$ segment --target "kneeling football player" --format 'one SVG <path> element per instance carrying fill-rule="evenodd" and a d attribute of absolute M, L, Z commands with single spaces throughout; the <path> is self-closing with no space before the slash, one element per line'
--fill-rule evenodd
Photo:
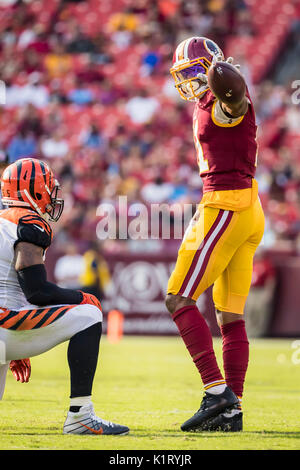
<path fill-rule="evenodd" d="M 36 159 L 26 158 L 17 161 L 6 168 L 1 180 L 2 203 L 10 207 L 0 212 L 0 342 L 4 347 L 0 361 L 0 400 L 3 395 L 7 371 L 9 366 L 17 380 L 28 382 L 31 370 L 30 357 L 38 355 L 69 339 L 67 355 L 70 372 L 70 407 L 63 428 L 63 434 L 101 434 L 105 435 L 126 434 L 130 431 L 127 427 L 104 420 L 95 415 L 91 398 L 93 381 L 97 365 L 102 326 L 102 312 L 101 305 L 97 298 L 82 291 L 62 288 L 48 281 L 44 261 L 45 253 L 52 240 L 52 231 L 48 221 L 58 221 L 63 209 L 63 201 L 59 196 L 60 187 L 51 170 L 46 163 Z"/>
<path fill-rule="evenodd" d="M 180 43 L 175 52 L 171 72 L 177 89 L 183 99 L 194 102 L 193 131 L 199 171 L 203 184 L 203 196 L 197 211 L 186 232 L 179 251 L 175 268 L 169 280 L 166 304 L 183 340 L 202 379 L 205 393 L 199 410 L 181 426 L 182 431 L 220 430 L 227 431 L 241 431 L 243 426 L 241 404 L 245 377 L 248 364 L 249 346 L 243 318 L 244 307 L 251 283 L 253 256 L 262 238 L 264 229 L 264 217 L 258 194 L 255 176 L 257 151 L 255 113 L 244 79 L 232 62 L 232 57 L 225 62 L 222 51 L 213 41 L 202 37 L 192 37 Z M 196 302 L 200 295 L 212 285 L 217 319 L 221 331 L 223 350 L 224 379 L 216 361 L 211 333 L 206 322 L 197 307 Z"/>

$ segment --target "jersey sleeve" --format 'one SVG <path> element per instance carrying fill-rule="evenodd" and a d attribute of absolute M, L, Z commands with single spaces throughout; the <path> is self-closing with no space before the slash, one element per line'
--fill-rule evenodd
<path fill-rule="evenodd" d="M 40 247 L 44 249 L 48 248 L 51 244 L 53 235 L 52 230 L 49 224 L 42 218 L 38 216 L 34 215 L 25 215 L 19 219 L 17 230 L 17 239 L 15 245 L 20 242 L 24 242 L 31 243 Z"/>

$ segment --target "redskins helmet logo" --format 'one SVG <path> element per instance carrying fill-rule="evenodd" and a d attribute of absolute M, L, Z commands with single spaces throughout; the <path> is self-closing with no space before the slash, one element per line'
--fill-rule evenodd
<path fill-rule="evenodd" d="M 205 42 L 204 43 L 206 48 L 210 54 L 214 56 L 217 55 L 222 54 L 222 52 L 218 45 L 212 41 L 207 39 L 203 41 Z"/>

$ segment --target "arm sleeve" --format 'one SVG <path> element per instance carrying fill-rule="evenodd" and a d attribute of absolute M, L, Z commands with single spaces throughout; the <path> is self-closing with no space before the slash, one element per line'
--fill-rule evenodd
<path fill-rule="evenodd" d="M 83 299 L 83 294 L 79 291 L 71 289 L 62 288 L 53 283 L 47 281 L 47 275 L 45 267 L 43 264 L 37 264 L 25 268 L 17 272 L 19 283 L 24 294 L 28 302 L 39 306 L 68 304 L 80 304 Z"/>
<path fill-rule="evenodd" d="M 17 230 L 17 239 L 15 243 L 15 247 L 19 242 L 27 242 L 41 247 L 45 250 L 49 247 L 52 241 L 52 230 L 49 224 L 42 218 L 36 215 L 28 215 L 21 217 L 18 223 Z"/>

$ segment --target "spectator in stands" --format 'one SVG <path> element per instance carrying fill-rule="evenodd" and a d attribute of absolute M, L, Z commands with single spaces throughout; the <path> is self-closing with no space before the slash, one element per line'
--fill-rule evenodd
<path fill-rule="evenodd" d="M 66 52 L 73 54 L 86 53 L 95 53 L 96 49 L 95 45 L 92 40 L 88 36 L 83 33 L 80 26 L 76 23 L 75 23 L 73 32 L 66 45 Z"/>
<path fill-rule="evenodd" d="M 67 95 L 67 98 L 70 102 L 80 106 L 90 105 L 94 100 L 94 94 L 92 90 L 84 83 L 79 79 L 77 79 L 74 87 L 72 87 L 72 88 Z"/>
<path fill-rule="evenodd" d="M 154 97 L 150 97 L 146 91 L 142 89 L 140 92 L 130 98 L 127 103 L 125 109 L 131 120 L 135 124 L 145 124 L 151 121 L 155 114 L 158 110 L 160 106 L 158 100 Z"/>
<path fill-rule="evenodd" d="M 91 148 L 99 149 L 105 145 L 105 141 L 101 134 L 98 127 L 95 123 L 91 123 L 91 124 L 90 128 L 86 131 L 83 132 L 80 139 L 84 146 Z"/>
<path fill-rule="evenodd" d="M 65 252 L 57 261 L 55 266 L 54 273 L 55 278 L 58 285 L 64 288 L 79 289 L 81 284 L 80 277 L 84 270 L 84 260 L 82 256 L 78 252 L 77 247 L 75 243 L 69 242 L 66 247 Z"/>
<path fill-rule="evenodd" d="M 252 283 L 249 297 L 247 300 L 245 312 L 245 318 L 247 330 L 249 337 L 263 337 L 267 332 L 272 313 L 272 308 L 276 283 L 276 272 L 270 258 L 263 248 L 261 247 L 256 253 L 254 260 Z"/>
<path fill-rule="evenodd" d="M 141 195 L 143 200 L 148 203 L 162 203 L 167 201 L 171 199 L 174 189 L 173 185 L 165 181 L 161 177 L 157 177 L 155 181 L 144 185 L 141 191 Z"/>
<path fill-rule="evenodd" d="M 32 134 L 38 141 L 45 133 L 45 127 L 43 122 L 40 117 L 39 109 L 34 106 L 34 105 L 29 103 L 21 109 L 18 117 L 17 128 L 20 132 L 27 134 Z"/>
<path fill-rule="evenodd" d="M 50 78 L 60 78 L 65 77 L 67 73 L 71 71 L 72 67 L 72 60 L 70 54 L 66 53 L 63 43 L 57 38 L 51 42 L 52 49 L 45 57 L 44 64 Z"/>
<path fill-rule="evenodd" d="M 64 130 L 58 128 L 51 136 L 43 141 L 41 145 L 41 151 L 43 156 L 47 159 L 58 158 L 62 158 L 66 156 L 69 150 L 69 146 L 68 142 L 64 137 Z"/>
<path fill-rule="evenodd" d="M 139 23 L 138 20 L 137 15 L 134 14 L 133 10 L 129 7 L 130 8 L 126 8 L 123 12 L 118 12 L 113 14 L 110 18 L 109 23 L 108 25 L 111 31 L 132 31 L 130 32 L 136 31 L 137 28 Z"/>
<path fill-rule="evenodd" d="M 9 161 L 10 164 L 17 160 L 21 158 L 36 156 L 38 148 L 36 139 L 33 134 L 25 131 L 26 130 L 21 129 L 11 140 L 7 148 L 7 152 Z"/>
<path fill-rule="evenodd" d="M 87 250 L 83 253 L 83 259 L 84 267 L 80 276 L 81 288 L 84 292 L 90 293 L 96 296 L 99 300 L 103 299 L 105 295 L 105 291 L 107 290 L 111 280 L 108 264 L 103 256 L 101 247 L 101 243 L 97 241 L 92 241 L 89 246 Z"/>

